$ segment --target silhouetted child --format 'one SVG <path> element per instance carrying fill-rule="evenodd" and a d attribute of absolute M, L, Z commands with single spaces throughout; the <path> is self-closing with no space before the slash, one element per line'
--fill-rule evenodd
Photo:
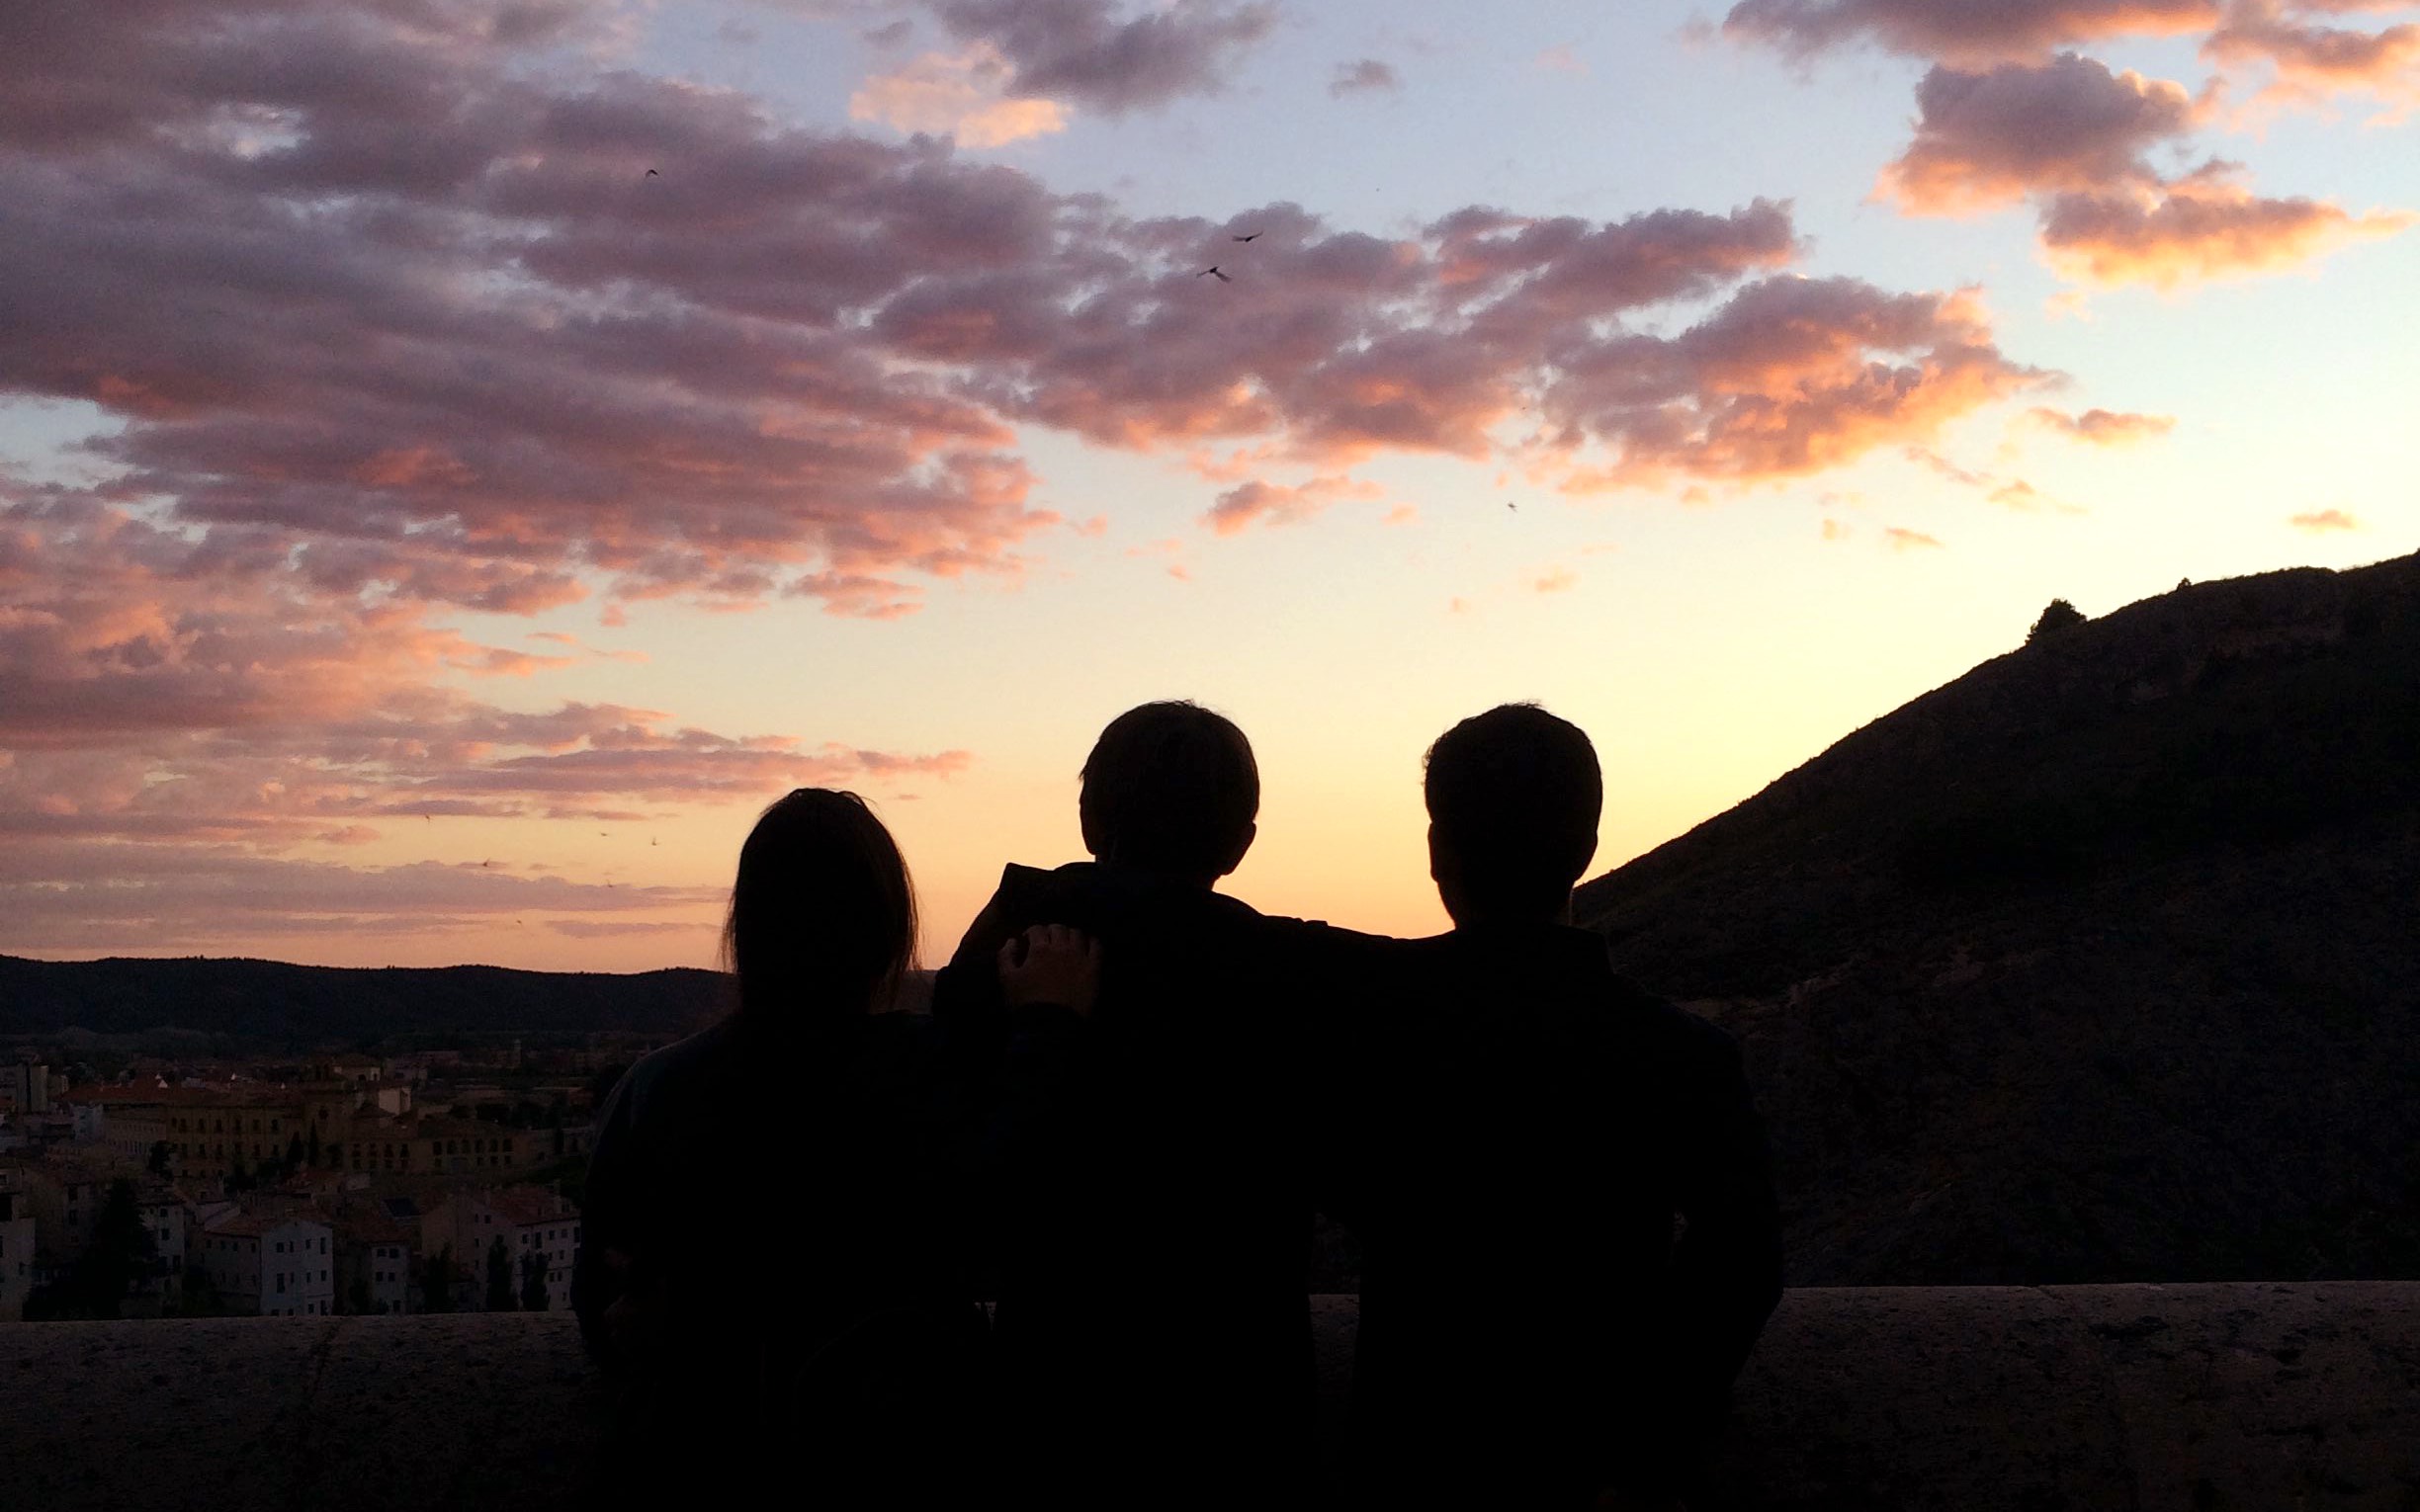
<path fill-rule="evenodd" d="M 1336 1202 L 1363 1240 L 1364 1272 L 1353 1411 L 1359 1481 L 1371 1505 L 1505 1507 L 1667 1506 L 1685 1488 L 1695 1449 L 1780 1293 L 1778 1224 L 1763 1132 L 1729 1038 L 1616 975 L 1600 938 L 1568 926 L 1570 891 L 1595 851 L 1602 788 L 1594 750 L 1580 729 L 1531 706 L 1503 706 L 1454 726 L 1428 752 L 1426 779 L 1432 874 L 1455 930 L 1394 956 L 1385 998 L 1360 1017 L 1342 1101 Z"/>
<path fill-rule="evenodd" d="M 628 1386 L 605 1468 L 616 1502 L 756 1488 L 760 1474 L 799 1500 L 849 1506 L 922 1506 L 958 1499 L 993 1469 L 976 1432 L 987 1327 L 973 1291 L 962 1107 L 923 1018 L 889 1011 L 912 956 L 916 915 L 908 872 L 890 835 L 854 794 L 802 788 L 767 807 L 742 848 L 725 939 L 738 1006 L 717 1025 L 638 1062 L 602 1108 L 586 1192 L 573 1301 L 592 1353 Z M 1029 973 L 1087 1007 L 1089 966 L 1060 939 L 1038 954 Z"/>
<path fill-rule="evenodd" d="M 1304 1282 L 1311 1212 L 1304 1130 L 1300 941 L 1320 927 L 1266 919 L 1213 887 L 1241 862 L 1253 838 L 1259 780 L 1249 742 L 1230 720 L 1187 703 L 1152 703 L 1125 713 L 1103 729 L 1082 770 L 1080 821 L 1092 860 L 1047 872 L 1013 866 L 936 982 L 935 1014 L 980 1053 L 1004 1146 L 995 1151 L 994 1250 L 1000 1270 L 995 1332 L 1015 1490 L 1062 1506 L 1271 1506 L 1311 1494 L 1310 1415 L 1314 1375 Z M 1010 1011 L 998 1000 L 993 964 L 1004 941 L 1041 922 L 1072 924 L 1099 938 L 1104 954 L 1097 1011 L 1087 1021 L 1054 1009 Z"/>

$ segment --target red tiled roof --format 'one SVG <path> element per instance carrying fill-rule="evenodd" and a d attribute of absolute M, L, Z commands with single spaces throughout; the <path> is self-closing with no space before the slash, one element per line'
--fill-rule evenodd
<path fill-rule="evenodd" d="M 206 1231 L 211 1234 L 258 1237 L 272 1229 L 296 1223 L 305 1223 L 321 1227 L 328 1226 L 323 1220 L 299 1215 L 236 1213 L 225 1216 L 208 1224 Z"/>
<path fill-rule="evenodd" d="M 576 1220 L 578 1214 L 559 1193 L 529 1184 L 488 1190 L 475 1199 L 507 1223 L 517 1226 L 531 1226 L 549 1222 Z"/>

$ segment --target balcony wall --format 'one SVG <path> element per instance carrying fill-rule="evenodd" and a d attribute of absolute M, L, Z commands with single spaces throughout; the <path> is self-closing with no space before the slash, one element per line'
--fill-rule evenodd
<path fill-rule="evenodd" d="M 2420 1508 L 2420 1282 L 2022 1289 L 1807 1290 L 1788 1294 L 1740 1383 L 1723 1472 L 1730 1504 L 1742 1509 L 2200 1512 Z M 0 1325 L 0 1504 L 32 1512 L 342 1508 L 349 1512 L 538 1512 L 577 1504 L 601 1402 L 566 1315 L 500 1314 L 397 1318 L 267 1319 Z M 1357 1303 L 1343 1296 L 1316 1300 L 1324 1372 L 1333 1398 L 1347 1372 Z M 1508 1301 L 1529 1326 L 1552 1327 L 1552 1296 Z"/>

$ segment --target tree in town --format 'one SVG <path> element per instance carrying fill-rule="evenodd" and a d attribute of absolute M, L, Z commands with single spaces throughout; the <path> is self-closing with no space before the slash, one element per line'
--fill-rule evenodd
<path fill-rule="evenodd" d="M 524 1253 L 522 1260 L 522 1273 L 519 1301 L 521 1311 L 545 1311 L 549 1309 L 550 1298 L 547 1283 L 548 1262 L 544 1251 L 532 1250 Z"/>
<path fill-rule="evenodd" d="M 449 1243 L 427 1259 L 422 1269 L 424 1310 L 433 1313 L 446 1313 L 454 1311 L 455 1265 L 452 1247 Z"/>
<path fill-rule="evenodd" d="M 96 1218 L 90 1243 L 63 1275 L 28 1298 L 25 1312 L 29 1319 L 73 1318 L 116 1319 L 125 1301 L 157 1268 L 158 1254 L 154 1238 L 141 1217 L 133 1182 L 121 1178 L 113 1182 Z"/>
<path fill-rule="evenodd" d="M 169 1142 L 163 1139 L 152 1142 L 147 1153 L 146 1170 L 151 1174 L 165 1177 L 170 1174 L 171 1150 Z"/>
<path fill-rule="evenodd" d="M 485 1306 L 488 1311 L 515 1310 L 516 1302 L 511 1260 L 503 1235 L 498 1234 L 492 1239 L 486 1258 L 486 1284 Z"/>
<path fill-rule="evenodd" d="M 304 1153 L 307 1164 L 315 1168 L 322 1164 L 322 1147 L 319 1132 L 315 1124 L 309 1128 Z"/>

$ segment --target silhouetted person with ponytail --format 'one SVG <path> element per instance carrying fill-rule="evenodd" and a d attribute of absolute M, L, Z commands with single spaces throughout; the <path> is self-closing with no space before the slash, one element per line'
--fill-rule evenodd
<path fill-rule="evenodd" d="M 1728 1387 L 1780 1294 L 1779 1230 L 1763 1131 L 1730 1039 L 1615 973 L 1601 937 L 1570 927 L 1570 893 L 1596 848 L 1602 780 L 1586 734 L 1534 706 L 1511 705 L 1460 722 L 1431 746 L 1425 771 L 1432 874 L 1455 930 L 1397 952 L 1346 1051 L 1333 1202 L 1363 1239 L 1364 1271 L 1353 1409 L 1359 1478 L 1368 1505 L 1512 1508 L 1677 1507 L 1687 1490 L 1699 1442 L 1719 1419 Z"/>
<path fill-rule="evenodd" d="M 741 850 L 724 944 L 738 1002 L 719 1024 L 640 1061 L 606 1100 L 587 1183 L 573 1303 L 592 1353 L 626 1387 L 604 1467 L 612 1499 L 668 1504 L 768 1483 L 806 1504 L 919 1507 L 963 1499 L 993 1474 L 981 1437 L 986 1323 L 973 1287 L 964 1106 L 924 1018 L 892 1011 L 915 942 L 915 903 L 906 866 L 888 832 L 854 794 L 802 788 L 767 807 Z M 1064 937 L 1015 966 L 1018 992 L 1040 986 L 1086 1008 L 1095 967 Z"/>

